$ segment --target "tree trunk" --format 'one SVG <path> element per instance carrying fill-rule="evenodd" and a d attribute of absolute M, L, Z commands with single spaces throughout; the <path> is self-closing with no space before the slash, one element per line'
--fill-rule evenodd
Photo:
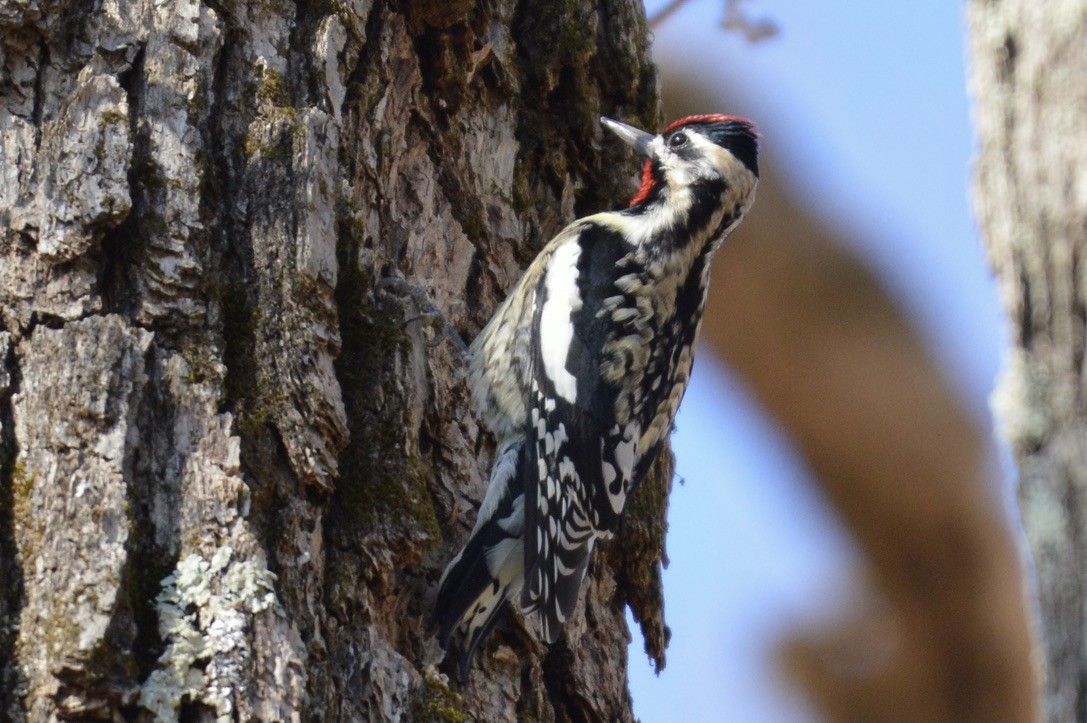
<path fill-rule="evenodd" d="M 456 335 L 473 337 L 541 245 L 576 215 L 616 205 L 637 168 L 618 144 L 603 144 L 596 118 L 602 112 L 653 127 L 660 121 L 640 2 L 556 3 L 544 0 L 459 2 L 104 0 L 96 3 L 0 0 L 0 293 L 2 301 L 0 392 L 0 717 L 36 721 L 62 718 L 160 720 L 631 720 L 623 609 L 629 600 L 647 632 L 646 652 L 664 661 L 659 573 L 670 457 L 639 495 L 620 541 L 598 556 L 564 643 L 543 647 L 512 614 L 489 639 L 467 687 L 450 683 L 428 620 L 439 573 L 469 531 L 486 484 L 493 447 L 471 415 Z"/>
<path fill-rule="evenodd" d="M 1015 343 L 994 402 L 1019 466 L 1019 504 L 1036 566 L 1046 681 L 1046 718 L 1050 721 L 1087 721 L 1087 627 L 1085 619 L 1087 540 L 1083 527 L 1087 503 L 1087 396 L 1084 365 L 1087 282 L 1083 268 L 1087 240 L 1087 1 L 1061 0 L 1042 4 L 1013 0 L 996 3 L 973 0 L 968 4 L 973 56 L 972 76 L 980 149 L 976 172 L 975 205 L 1012 324 Z"/>

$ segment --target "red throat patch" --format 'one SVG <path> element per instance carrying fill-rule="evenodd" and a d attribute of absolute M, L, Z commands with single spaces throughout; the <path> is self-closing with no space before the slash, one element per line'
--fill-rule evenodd
<path fill-rule="evenodd" d="M 647 199 L 656 184 L 656 181 L 653 176 L 651 168 L 651 160 L 645 159 L 643 167 L 643 171 L 641 185 L 637 193 L 631 200 L 629 205 L 632 207 L 641 203 Z"/>

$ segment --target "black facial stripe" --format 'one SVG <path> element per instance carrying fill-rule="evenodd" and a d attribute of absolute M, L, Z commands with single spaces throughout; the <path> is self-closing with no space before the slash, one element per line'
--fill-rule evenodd
<path fill-rule="evenodd" d="M 719 205 L 721 198 L 728 186 L 723 179 L 716 178 L 709 180 L 704 180 L 691 184 L 689 188 L 692 195 L 692 201 L 688 217 L 688 229 L 702 229 L 708 224 L 712 215 Z M 680 234 L 676 241 L 681 244 L 690 240 L 691 234 Z"/>
<path fill-rule="evenodd" d="M 720 144 L 731 152 L 738 159 L 744 164 L 747 169 L 757 177 L 759 174 L 758 168 L 757 145 L 756 139 L 746 133 L 727 136 L 725 142 Z"/>
<path fill-rule="evenodd" d="M 676 129 L 675 133 L 694 131 L 717 145 L 731 152 L 751 172 L 758 178 L 758 144 L 757 139 L 746 126 L 740 123 L 731 121 L 720 123 L 700 123 Z M 684 155 L 681 151 L 676 154 L 686 159 L 692 159 L 692 155 Z M 694 144 L 690 144 L 692 151 Z"/>

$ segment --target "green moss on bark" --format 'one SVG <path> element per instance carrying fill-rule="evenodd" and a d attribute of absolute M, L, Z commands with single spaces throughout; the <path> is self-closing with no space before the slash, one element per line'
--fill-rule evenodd
<path fill-rule="evenodd" d="M 417 690 L 411 705 L 411 719 L 417 723 L 466 723 L 473 720 L 465 710 L 463 700 L 460 695 L 451 690 L 448 685 L 428 671 L 422 684 Z"/>

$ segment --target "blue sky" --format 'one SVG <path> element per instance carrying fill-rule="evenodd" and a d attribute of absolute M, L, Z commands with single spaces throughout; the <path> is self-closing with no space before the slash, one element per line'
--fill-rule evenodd
<path fill-rule="evenodd" d="M 964 62 L 964 21 L 960 3 L 932 0 L 896 4 L 771 0 L 749 0 L 740 6 L 749 17 L 770 19 L 780 27 L 778 36 L 753 45 L 736 33 L 719 29 L 723 0 L 693 0 L 655 32 L 654 57 L 662 69 L 711 81 L 716 73 L 727 79 L 731 90 L 720 108 L 705 109 L 750 116 L 763 130 L 763 154 L 772 158 L 785 183 L 832 221 L 853 230 L 857 248 L 901 299 L 979 422 L 987 424 L 987 399 L 1000 363 L 1002 321 L 993 285 L 969 210 L 968 195 L 972 144 Z M 846 597 L 850 546 L 810 483 L 805 465 L 736 381 L 702 349 L 673 437 L 680 479 L 672 493 L 667 547 L 672 564 L 665 572 L 666 618 L 673 631 L 666 671 L 654 678 L 636 631 L 631 649 L 631 685 L 636 715 L 645 723 L 720 721 L 812 721 L 804 702 L 779 684 L 773 672 L 773 643 L 786 627 L 827 618 Z"/>

